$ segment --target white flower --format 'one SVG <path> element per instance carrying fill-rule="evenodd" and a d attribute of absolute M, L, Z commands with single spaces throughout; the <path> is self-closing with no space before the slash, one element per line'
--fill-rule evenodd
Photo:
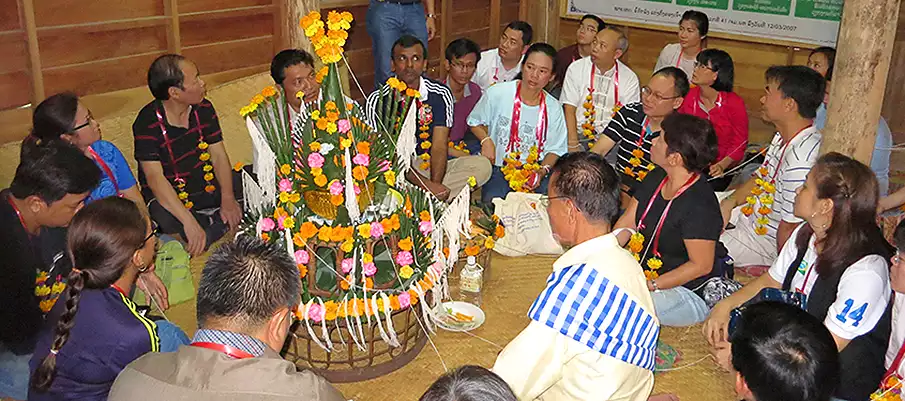
<path fill-rule="evenodd" d="M 335 148 L 336 147 L 332 144 L 326 143 L 323 144 L 321 144 L 321 146 L 318 152 L 325 156 Z"/>

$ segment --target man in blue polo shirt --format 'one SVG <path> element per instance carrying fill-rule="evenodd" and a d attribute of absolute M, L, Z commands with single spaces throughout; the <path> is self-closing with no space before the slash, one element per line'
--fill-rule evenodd
<path fill-rule="evenodd" d="M 394 43 L 392 50 L 392 69 L 397 79 L 405 83 L 407 87 L 418 90 L 420 97 L 415 104 L 417 108 L 416 155 L 412 163 L 412 170 L 406 177 L 409 181 L 434 193 L 437 197 L 444 199 L 452 193 L 456 194 L 466 185 L 470 177 L 474 177 L 478 187 L 489 179 L 492 167 L 486 158 L 479 156 L 465 156 L 448 160 L 449 131 L 452 126 L 455 100 L 450 89 L 441 83 L 423 76 L 428 57 L 425 45 L 416 37 L 405 34 Z M 376 121 L 378 100 L 383 96 L 387 96 L 392 89 L 385 85 L 369 95 L 367 101 L 367 116 L 370 121 Z M 379 131 L 386 131 L 385 127 L 375 127 Z"/>

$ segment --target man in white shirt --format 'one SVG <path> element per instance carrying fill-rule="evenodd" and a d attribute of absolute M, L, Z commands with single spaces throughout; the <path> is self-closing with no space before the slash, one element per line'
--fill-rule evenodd
<path fill-rule="evenodd" d="M 497 83 L 511 81 L 521 72 L 521 60 L 533 37 L 533 29 L 529 23 L 522 21 L 513 21 L 507 25 L 500 37 L 500 42 L 498 48 L 487 50 L 481 53 L 480 60 L 477 65 L 472 81 L 476 83 L 484 90 Z"/>
<path fill-rule="evenodd" d="M 646 401 L 652 389 L 659 324 L 645 279 L 640 267 L 630 253 L 622 248 L 611 231 L 611 223 L 619 212 L 619 177 L 601 156 L 588 152 L 576 152 L 563 155 L 552 168 L 548 197 L 542 198 L 549 214 L 554 235 L 562 244 L 574 246 L 555 262 L 546 286 L 529 310 L 530 323 L 500 354 L 492 370 L 506 381 L 520 400 L 613 400 Z"/>
<path fill-rule="evenodd" d="M 898 251 L 891 260 L 890 277 L 891 286 L 894 291 L 892 318 L 892 327 L 889 343 L 885 357 L 885 365 L 888 371 L 896 374 L 901 378 L 905 378 L 905 366 L 903 362 L 905 351 L 905 318 L 903 314 L 905 310 L 905 262 L 902 258 L 905 254 L 905 223 L 900 223 L 895 230 L 894 239 Z"/>
<path fill-rule="evenodd" d="M 283 88 L 289 108 L 290 121 L 294 121 L 300 111 L 303 101 L 307 104 L 317 100 L 320 90 L 320 86 L 315 79 L 314 60 L 311 54 L 303 50 L 295 49 L 287 49 L 280 52 L 272 59 L 270 72 L 275 84 Z M 302 93 L 302 98 L 297 97 L 298 93 Z"/>
<path fill-rule="evenodd" d="M 765 93 L 761 100 L 763 118 L 776 126 L 777 131 L 767 149 L 764 163 L 753 176 L 730 196 L 720 203 L 725 224 L 733 224 L 735 228 L 726 230 L 719 240 L 725 245 L 734 261 L 735 267 L 771 265 L 782 247 L 801 220 L 792 213 L 797 188 L 804 184 L 807 175 L 819 155 L 819 149 L 822 139 L 820 133 L 812 124 L 818 107 L 822 102 L 826 82 L 818 73 L 804 66 L 774 66 L 767 69 Z"/>
<path fill-rule="evenodd" d="M 592 44 L 591 55 L 574 62 L 567 70 L 561 95 L 566 121 L 570 151 L 580 150 L 581 146 L 586 150 L 589 143 L 594 141 L 598 133 L 603 131 L 620 106 L 640 102 L 640 85 L 637 75 L 618 59 L 628 50 L 628 40 L 624 33 L 617 28 L 609 26 L 598 32 Z"/>

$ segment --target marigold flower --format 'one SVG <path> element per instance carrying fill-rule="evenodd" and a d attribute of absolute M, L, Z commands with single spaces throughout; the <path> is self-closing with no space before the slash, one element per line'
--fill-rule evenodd
<path fill-rule="evenodd" d="M 211 156 L 209 152 L 204 152 L 199 156 L 199 160 L 206 162 L 206 161 L 210 160 Z"/>
<path fill-rule="evenodd" d="M 369 172 L 366 166 L 357 166 L 355 167 L 354 167 L 352 172 L 355 179 L 361 181 L 365 180 L 367 177 Z"/>
<path fill-rule="evenodd" d="M 326 185 L 327 181 L 327 177 L 326 176 L 321 174 L 321 175 L 316 176 L 314 179 L 314 183 L 318 186 L 322 187 Z"/>
<path fill-rule="evenodd" d="M 411 238 L 412 237 L 406 237 L 398 242 L 397 247 L 398 245 L 398 248 L 404 251 L 411 251 L 413 248 L 413 242 Z"/>
<path fill-rule="evenodd" d="M 409 279 L 414 273 L 413 269 L 410 265 L 406 265 L 401 268 L 400 267 L 399 274 L 400 278 L 405 279 Z"/>
<path fill-rule="evenodd" d="M 330 201 L 332 205 L 337 206 L 343 205 L 344 199 L 343 195 L 331 195 Z"/>
<path fill-rule="evenodd" d="M 318 234 L 319 230 L 312 222 L 304 222 L 301 226 L 299 233 L 301 236 L 303 242 L 304 242 Z M 302 246 L 301 244 L 297 246 Z"/>
<path fill-rule="evenodd" d="M 277 91 L 275 87 L 271 85 L 264 88 L 261 93 L 264 97 L 272 97 L 276 95 Z"/>

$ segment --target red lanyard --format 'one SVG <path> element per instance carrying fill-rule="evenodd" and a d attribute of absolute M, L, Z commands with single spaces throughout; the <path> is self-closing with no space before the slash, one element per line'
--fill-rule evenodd
<path fill-rule="evenodd" d="M 175 177 L 174 181 L 177 183 L 184 182 L 184 179 L 180 177 L 177 167 L 177 163 L 167 131 L 166 126 L 166 122 L 161 113 L 159 107 L 155 111 L 160 127 L 163 138 L 172 162 L 172 169 Z M 199 144 L 203 139 L 203 133 L 201 130 L 201 122 L 197 110 L 193 110 L 199 130 Z"/>
<path fill-rule="evenodd" d="M 771 178 L 770 182 L 774 183 L 777 175 L 779 171 L 786 151 L 791 142 L 802 132 L 812 127 L 812 125 L 808 125 L 800 130 L 791 138 L 784 144 L 779 158 L 777 162 L 776 168 Z M 763 168 L 768 166 L 769 160 L 764 160 Z"/>
<path fill-rule="evenodd" d="M 902 361 L 905 356 L 905 343 L 904 341 L 891 365 L 889 367 L 883 377 L 883 379 L 880 384 L 880 388 L 884 388 L 887 379 L 897 371 Z M 895 293 L 894 291 L 890 302 L 895 302 Z"/>
<path fill-rule="evenodd" d="M 510 137 L 509 143 L 507 147 L 507 152 L 518 151 L 520 142 L 519 127 L 522 101 L 521 100 L 521 88 L 522 82 L 519 81 L 516 92 L 511 120 Z M 545 93 L 542 89 L 540 94 L 539 117 L 536 127 L 536 139 L 539 154 L 543 152 L 543 146 L 546 138 L 547 110 L 545 102 Z"/>
<path fill-rule="evenodd" d="M 29 239 L 32 239 L 32 235 L 28 230 L 26 223 L 19 210 L 15 204 L 12 199 L 12 194 L 7 197 L 8 202 L 15 212 L 21 224 Z"/>
<path fill-rule="evenodd" d="M 621 104 L 619 100 L 619 76 L 618 59 L 617 61 L 614 65 L 615 70 L 614 75 L 614 104 L 618 106 L 619 105 Z"/>
<path fill-rule="evenodd" d="M 241 359 L 254 358 L 254 355 L 244 351 L 237 348 L 226 345 L 216 343 L 208 342 L 194 342 L 190 344 L 192 346 L 209 349 L 220 352 L 234 359 Z"/>
<path fill-rule="evenodd" d="M 595 88 L 595 72 L 596 68 L 592 61 L 591 65 L 590 78 L 590 85 L 589 92 L 590 92 L 592 96 Z"/>
<path fill-rule="evenodd" d="M 115 176 L 112 170 L 104 160 L 89 146 L 88 151 L 91 156 L 98 165 L 102 168 L 113 184 L 117 195 L 121 193 Z"/>
<path fill-rule="evenodd" d="M 714 103 L 714 107 L 709 110 L 710 111 L 701 109 L 708 117 L 708 120 L 711 114 L 714 110 L 718 110 L 721 106 L 722 102 L 721 101 L 721 92 L 718 92 L 718 96 L 715 102 Z M 694 105 L 695 109 L 695 113 L 696 113 L 698 109 L 701 102 L 700 93 L 699 91 L 699 96 L 697 100 Z"/>
<path fill-rule="evenodd" d="M 796 290 L 801 294 L 805 294 L 806 287 L 809 281 L 810 274 L 814 269 L 814 265 L 810 266 L 805 277 L 804 281 L 801 287 Z"/>
<path fill-rule="evenodd" d="M 668 213 L 674 200 L 684 193 L 698 178 L 700 174 L 694 173 L 667 203 L 655 228 L 654 233 L 654 238 L 652 247 L 655 256 L 660 257 L 658 250 L 659 237 L 664 223 Z M 669 178 L 665 177 L 659 185 L 656 191 L 651 198 L 644 212 L 639 220 L 638 230 L 641 231 L 644 229 L 644 220 L 648 214 L 657 196 L 661 196 L 662 198 L 661 192 Z"/>
<path fill-rule="evenodd" d="M 110 287 L 115 289 L 116 290 L 124 296 L 128 297 L 128 294 L 121 288 L 115 284 L 111 284 Z"/>
<path fill-rule="evenodd" d="M 680 51 L 676 61 L 675 67 L 678 68 L 680 68 L 680 64 L 682 57 L 684 49 L 683 50 L 680 46 Z"/>

